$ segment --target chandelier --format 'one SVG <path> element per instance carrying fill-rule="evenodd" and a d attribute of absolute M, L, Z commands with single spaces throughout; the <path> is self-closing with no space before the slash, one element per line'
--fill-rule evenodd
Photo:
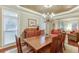
<path fill-rule="evenodd" d="M 53 6 L 54 5 L 44 5 L 45 8 L 49 8 Z"/>

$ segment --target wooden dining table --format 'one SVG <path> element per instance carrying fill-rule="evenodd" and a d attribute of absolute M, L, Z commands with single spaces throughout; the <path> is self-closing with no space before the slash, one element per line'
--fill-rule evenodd
<path fill-rule="evenodd" d="M 33 48 L 34 52 L 36 52 L 36 53 L 41 49 L 45 47 L 50 44 L 51 44 L 52 40 L 51 37 L 56 37 L 58 35 L 55 34 L 53 35 L 49 35 L 51 36 L 47 37 L 44 35 L 37 36 L 24 39 L 23 38 L 24 42 L 25 42 L 30 46 Z"/>

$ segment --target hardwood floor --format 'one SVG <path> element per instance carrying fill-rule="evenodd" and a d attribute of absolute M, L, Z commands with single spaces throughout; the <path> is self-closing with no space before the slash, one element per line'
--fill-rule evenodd
<path fill-rule="evenodd" d="M 64 53 L 78 53 L 78 48 L 71 45 L 65 43 L 66 50 L 64 50 Z M 5 51 L 5 53 L 17 53 L 17 49 L 15 48 Z M 41 53 L 49 53 L 48 49 L 47 51 L 41 51 Z M 30 53 L 32 53 L 31 51 Z"/>
<path fill-rule="evenodd" d="M 12 46 L 4 48 L 2 48 L 0 49 L 0 53 L 4 53 L 6 51 L 16 48 L 16 45 L 12 45 Z"/>
<path fill-rule="evenodd" d="M 64 53 L 78 53 L 78 48 L 75 46 L 69 45 L 68 43 L 68 39 L 66 35 L 65 46 L 66 49 L 64 51 Z M 0 53 L 17 53 L 17 51 L 16 46 L 12 46 L 4 49 L 0 49 Z M 48 50 L 46 51 L 44 52 L 43 50 L 42 53 L 49 53 Z M 32 53 L 31 51 L 30 53 Z"/>

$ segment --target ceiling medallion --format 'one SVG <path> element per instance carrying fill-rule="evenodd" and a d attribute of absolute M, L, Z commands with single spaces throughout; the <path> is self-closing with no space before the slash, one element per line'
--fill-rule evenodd
<path fill-rule="evenodd" d="M 49 8 L 53 6 L 54 5 L 44 5 L 45 8 Z"/>

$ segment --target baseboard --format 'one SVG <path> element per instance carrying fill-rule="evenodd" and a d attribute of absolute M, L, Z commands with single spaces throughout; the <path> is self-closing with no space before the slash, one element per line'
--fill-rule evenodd
<path fill-rule="evenodd" d="M 4 53 L 6 51 L 11 49 L 16 48 L 16 45 L 11 45 L 13 46 L 5 47 L 0 49 L 0 53 Z"/>

